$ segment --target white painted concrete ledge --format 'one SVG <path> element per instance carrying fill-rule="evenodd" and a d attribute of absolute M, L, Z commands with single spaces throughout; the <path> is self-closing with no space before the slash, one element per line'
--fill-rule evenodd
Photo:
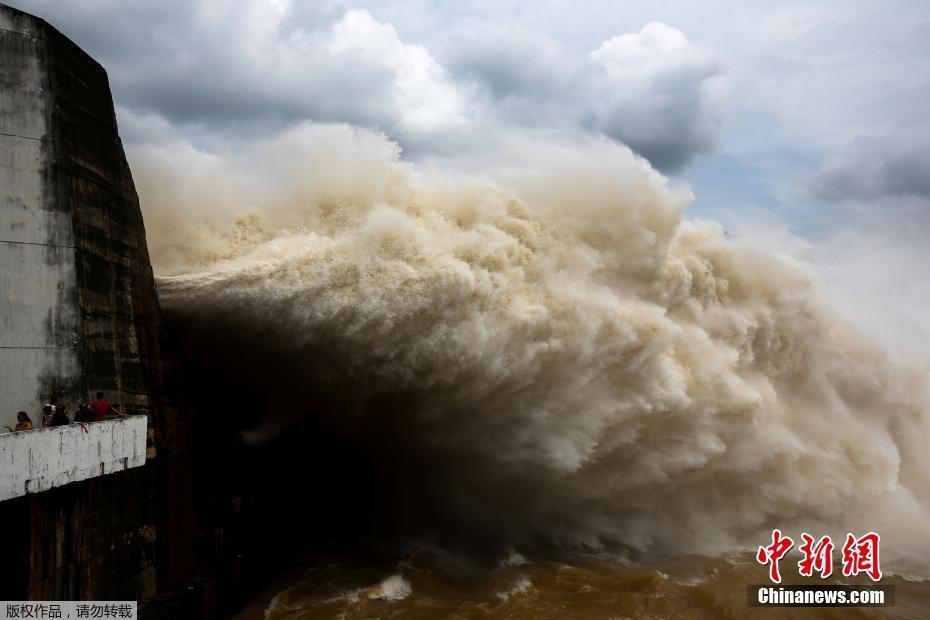
<path fill-rule="evenodd" d="M 0 501 L 44 491 L 71 483 L 144 465 L 146 458 L 147 417 L 140 415 L 94 423 L 85 424 L 86 431 L 78 424 L 10 433 L 0 435 Z"/>

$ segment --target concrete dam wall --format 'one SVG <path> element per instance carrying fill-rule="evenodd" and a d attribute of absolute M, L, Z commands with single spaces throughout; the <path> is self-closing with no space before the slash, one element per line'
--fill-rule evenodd
<path fill-rule="evenodd" d="M 123 442 L 107 436 L 102 422 L 83 433 L 79 427 L 25 431 L 4 439 L 11 458 L 1 464 L 12 491 L 0 499 L 0 528 L 8 539 L 0 566 L 0 599 L 150 598 L 180 585 L 192 569 L 192 528 L 189 433 L 186 418 L 177 406 L 171 358 L 162 353 L 165 340 L 139 203 L 118 133 L 106 72 L 98 63 L 42 20 L 0 4 L 0 425 L 15 425 L 16 411 L 26 411 L 38 427 L 40 407 L 51 392 L 72 406 L 100 391 L 129 417 L 132 435 Z"/>
<path fill-rule="evenodd" d="M 303 455 L 307 449 L 257 448 L 243 444 L 238 427 L 206 391 L 189 388 L 200 381 L 184 356 L 182 344 L 161 313 L 149 258 L 141 209 L 119 136 L 106 72 L 99 64 L 45 21 L 0 4 L 0 427 L 15 424 L 16 411 L 26 411 L 38 427 L 41 407 L 52 392 L 72 407 L 100 391 L 129 418 L 0 435 L 0 528 L 5 540 L 0 560 L 0 600 L 138 600 L 142 618 L 225 618 L 241 606 L 273 568 L 297 549 L 299 534 L 273 544 L 266 535 L 307 514 L 282 501 L 303 501 L 276 472 L 296 470 L 288 455 Z M 246 412 L 241 402 L 227 409 Z"/>
<path fill-rule="evenodd" d="M 0 380 L 0 417 L 8 424 L 19 409 L 35 414 L 50 392 L 72 403 L 100 389 L 130 413 L 148 413 L 159 396 L 158 378 L 151 375 L 159 355 L 156 328 L 157 303 L 138 201 L 117 132 L 115 116 L 105 70 L 59 33 L 40 20 L 0 6 L 0 239 Z"/>
<path fill-rule="evenodd" d="M 5 267 L 0 274 L 0 417 L 4 424 L 14 425 L 14 412 L 24 410 L 34 416 L 49 391 L 61 391 L 63 395 L 77 393 L 80 384 L 79 347 L 81 326 L 75 264 L 75 244 L 70 211 L 59 207 L 54 176 L 56 152 L 52 129 L 52 103 L 44 42 L 32 23 L 7 9 L 0 8 L 0 125 L 0 201 L 0 263 Z"/>

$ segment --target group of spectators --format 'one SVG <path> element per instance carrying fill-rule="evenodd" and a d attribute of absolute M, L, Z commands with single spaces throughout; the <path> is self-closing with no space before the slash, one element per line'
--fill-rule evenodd
<path fill-rule="evenodd" d="M 104 392 L 97 392 L 95 401 L 88 404 L 85 400 L 80 402 L 73 418 L 73 422 L 80 424 L 103 421 L 112 414 L 124 417 L 127 415 L 120 411 L 104 398 Z M 61 426 L 71 424 L 72 420 L 68 414 L 69 406 L 65 403 L 59 404 L 56 396 L 51 394 L 42 409 L 41 426 L 46 427 Z M 33 422 L 27 412 L 21 410 L 17 415 L 17 422 L 15 427 L 4 426 L 8 431 L 13 432 L 29 430 L 34 428 Z"/>

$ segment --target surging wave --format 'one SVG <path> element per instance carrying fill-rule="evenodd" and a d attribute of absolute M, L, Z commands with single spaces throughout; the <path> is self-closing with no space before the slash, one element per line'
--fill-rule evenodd
<path fill-rule="evenodd" d="M 381 136 L 349 127 L 308 125 L 226 159 L 183 149 L 141 152 L 135 162 L 160 289 L 167 310 L 191 327 L 194 348 L 223 368 L 229 379 L 269 393 L 269 413 L 283 428 L 304 402 L 376 461 L 385 505 L 398 522 L 427 528 L 437 523 L 515 544 L 537 541 L 582 548 L 624 548 L 648 555 L 720 551 L 763 542 L 772 528 L 876 528 L 901 549 L 930 541 L 927 516 L 930 463 L 927 384 L 924 374 L 901 365 L 835 316 L 803 264 L 725 235 L 717 224 L 682 220 L 689 198 L 625 148 L 603 141 L 525 144 L 491 176 L 452 176 L 404 163 L 396 146 Z"/>

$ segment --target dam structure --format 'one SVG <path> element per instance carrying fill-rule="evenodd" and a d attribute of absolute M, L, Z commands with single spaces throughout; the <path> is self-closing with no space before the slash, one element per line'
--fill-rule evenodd
<path fill-rule="evenodd" d="M 159 356 L 156 317 L 158 309 L 139 205 L 117 132 L 116 121 L 105 72 L 100 66 L 45 23 L 5 7 L 0 10 L 0 266 L 0 417 L 10 425 L 17 410 L 36 415 L 50 393 L 73 405 L 99 390 L 128 414 L 147 414 L 160 405 L 161 379 L 153 374 Z"/>
<path fill-rule="evenodd" d="M 262 581 L 249 571 L 268 570 L 266 543 L 256 542 L 255 531 L 267 525 L 250 514 L 249 478 L 231 466 L 253 453 L 237 450 L 235 430 L 221 441 L 213 431 L 198 433 L 192 408 L 186 404 L 182 348 L 162 317 L 150 261 L 139 201 L 119 136 L 106 70 L 44 20 L 0 4 L 0 529 L 5 537 L 0 562 L 0 600 L 137 600 L 142 618 L 223 618 L 234 612 L 252 592 L 243 584 Z M 93 423 L 41 428 L 43 406 L 52 394 L 74 414 L 79 401 L 92 400 L 98 391 L 126 416 Z M 202 463 L 220 463 L 224 470 L 238 473 L 233 482 L 218 479 L 215 471 L 198 468 L 194 445 Z M 14 427 L 18 410 L 28 412 L 35 429 L 7 433 L 3 426 Z M 210 415 L 200 427 L 210 429 Z"/>
<path fill-rule="evenodd" d="M 143 599 L 180 583 L 190 566 L 190 495 L 184 473 L 190 466 L 183 417 L 172 401 L 161 348 L 164 338 L 139 203 L 118 134 L 106 72 L 98 63 L 42 20 L 0 4 L 0 425 L 13 427 L 18 410 L 27 412 L 37 429 L 0 435 L 0 526 L 7 540 L 0 568 L 0 599 Z M 129 417 L 91 424 L 41 429 L 41 408 L 52 393 L 69 406 L 72 417 L 79 401 L 92 399 L 98 391 Z"/>
<path fill-rule="evenodd" d="M 211 375 L 188 360 L 181 329 L 171 323 L 161 309 L 146 241 L 142 211 L 118 131 L 114 106 L 105 69 L 55 28 L 39 18 L 0 4 L 0 528 L 5 538 L 0 559 L 0 600 L 138 600 L 141 619 L 227 618 L 240 609 L 276 570 L 292 560 L 305 542 L 343 522 L 338 514 L 317 510 L 321 492 L 346 486 L 321 474 L 332 459 L 332 443 L 320 438 L 311 450 L 305 438 L 263 446 L 246 444 L 240 434 L 246 421 L 233 414 L 252 411 L 222 384 L 202 385 Z M 41 428 L 43 406 L 54 393 L 73 418 L 78 403 L 100 393 L 126 416 L 93 423 Z M 304 471 L 314 493 L 295 493 L 292 477 L 278 475 L 282 471 Z M 30 415 L 35 429 L 12 432 L 18 410 Z M 330 493 L 329 506 L 352 504 Z M 269 537 L 267 532 L 292 531 L 289 537 Z"/>
<path fill-rule="evenodd" d="M 147 456 L 148 418 L 160 390 L 145 372 L 156 344 L 141 317 L 153 313 L 151 270 L 141 266 L 148 261 L 144 237 L 138 233 L 141 215 L 119 142 L 105 72 L 38 20 L 0 6 L 0 266 L 0 423 L 13 427 L 17 411 L 25 411 L 39 424 L 42 405 L 52 393 L 73 406 L 99 390 L 133 415 L 125 421 L 0 435 L 0 501 L 143 465 Z"/>
<path fill-rule="evenodd" d="M 291 480 L 272 473 L 294 467 L 302 451 L 246 446 L 225 410 L 208 397 L 216 392 L 194 389 L 201 377 L 189 364 L 181 339 L 162 311 L 150 262 L 140 204 L 120 138 L 107 73 L 101 65 L 44 20 L 0 3 L 0 529 L 5 537 L 0 562 L 0 600 L 136 600 L 141 619 L 228 618 L 245 604 L 270 575 L 299 548 L 299 537 L 270 541 L 266 533 L 282 527 L 282 513 L 303 519 L 302 495 L 291 493 Z M 80 400 L 92 400 L 98 391 L 125 416 L 94 423 L 42 428 L 42 407 L 53 394 L 74 413 Z M 18 410 L 30 415 L 35 429 L 12 432 Z"/>

